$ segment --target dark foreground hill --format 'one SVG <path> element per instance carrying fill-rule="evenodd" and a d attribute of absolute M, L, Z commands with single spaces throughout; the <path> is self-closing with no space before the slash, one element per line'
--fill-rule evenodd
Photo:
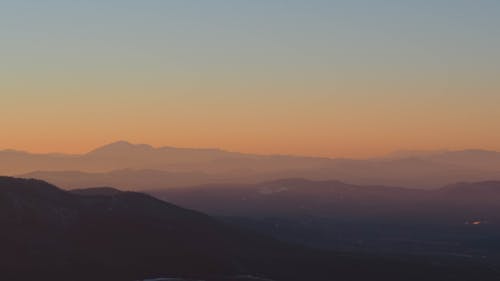
<path fill-rule="evenodd" d="M 220 222 L 206 215 L 181 208 L 141 193 L 123 192 L 107 188 L 67 192 L 42 181 L 0 177 L 0 280 L 118 280 L 122 281 L 164 277 L 182 277 L 200 280 L 236 280 L 227 276 L 247 275 L 260 276 L 280 281 L 305 280 L 474 280 L 479 273 L 482 280 L 495 280 L 497 272 L 479 264 L 432 264 L 418 260 L 397 260 L 338 254 L 303 249 L 278 242 L 272 239 L 246 232 Z"/>

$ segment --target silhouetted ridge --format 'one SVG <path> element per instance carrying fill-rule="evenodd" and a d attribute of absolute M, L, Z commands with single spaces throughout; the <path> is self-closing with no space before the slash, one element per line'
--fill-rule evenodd
<path fill-rule="evenodd" d="M 36 179 L 13 178 L 13 177 L 0 176 L 0 188 L 6 188 L 25 189 L 36 190 L 40 189 L 44 189 L 45 191 L 50 190 L 54 191 L 55 190 L 59 190 L 57 187 L 44 181 Z"/>
<path fill-rule="evenodd" d="M 459 192 L 467 192 L 476 193 L 480 192 L 485 193 L 483 192 L 494 193 L 500 193 L 500 181 L 483 181 L 481 182 L 465 182 L 453 184 L 442 188 L 441 191 L 458 193 Z"/>
<path fill-rule="evenodd" d="M 3 194 L 9 194 L 16 195 L 14 194 L 36 197 L 45 198 L 64 197 L 68 195 L 65 192 L 57 187 L 44 181 L 39 180 L 35 179 L 26 179 L 7 177 L 0 177 L 0 192 Z"/>
<path fill-rule="evenodd" d="M 268 184 L 273 184 L 292 185 L 306 185 L 311 183 L 314 182 L 314 181 L 303 178 L 286 178 L 282 179 L 279 179 L 271 181 L 265 182 Z"/>
<path fill-rule="evenodd" d="M 287 249 L 270 239 L 249 235 L 225 225 L 201 213 L 181 208 L 141 193 L 131 192 L 121 192 L 115 189 L 102 188 L 71 192 L 63 191 L 43 181 L 2 177 L 0 181 L 0 234 L 0 280 L 68 280 L 135 280 L 142 278 L 159 276 L 209 274 L 228 274 L 239 273 L 233 263 L 245 264 L 244 260 L 252 261 L 250 265 L 274 251 L 281 251 Z"/>
<path fill-rule="evenodd" d="M 175 206 L 142 193 L 124 192 L 109 188 L 91 189 L 85 191 L 67 192 L 45 182 L 36 180 L 7 178 L 2 177 L 0 183 L 0 280 L 70 280 L 74 281 L 103 280 L 129 281 L 160 277 L 191 277 L 198 280 L 238 280 L 229 276 L 244 275 L 263 276 L 276 281 L 329 281 L 333 279 L 363 281 L 376 275 L 386 280 L 440 280 L 471 280 L 469 276 L 475 276 L 475 271 L 469 272 L 471 266 L 450 268 L 432 265 L 416 261 L 400 261 L 352 255 L 340 255 L 293 246 L 223 223 L 204 214 Z M 490 272 L 482 267 L 482 280 L 489 280 Z M 81 192 L 94 195 L 77 195 Z"/>
<path fill-rule="evenodd" d="M 487 208 L 491 209 L 487 212 L 481 212 L 484 213 L 488 213 L 490 218 L 495 213 L 494 210 L 500 210 L 497 206 L 500 199 L 500 181 L 482 181 L 484 182 L 464 183 L 459 183 L 447 186 L 439 190 L 438 192 L 442 198 L 455 201 L 454 202 L 468 205 L 467 209 L 470 209 L 472 204 L 477 208 L 483 209 Z"/>
<path fill-rule="evenodd" d="M 421 223 L 452 224 L 460 225 L 464 223 L 464 219 L 477 216 L 488 217 L 491 223 L 500 219 L 496 210 L 500 210 L 498 203 L 500 199 L 500 181 L 491 181 L 472 183 L 463 183 L 452 185 L 436 190 L 424 190 L 385 186 L 363 186 L 334 181 L 315 181 L 300 179 L 285 179 L 255 184 L 216 184 L 189 187 L 153 190 L 151 193 L 170 202 L 214 215 L 227 216 L 313 216 L 340 219 L 344 218 L 394 221 L 401 222 L 417 220 Z"/>
<path fill-rule="evenodd" d="M 321 185 L 325 187 L 330 187 L 334 188 L 340 186 L 353 186 L 349 184 L 341 181 L 335 180 L 329 180 L 319 181 L 311 180 L 303 178 L 286 178 L 265 182 L 261 185 L 271 185 L 284 186 L 292 188 L 294 187 L 301 188 L 310 188 L 316 186 Z"/>
<path fill-rule="evenodd" d="M 334 179 L 360 185 L 383 185 L 419 188 L 438 188 L 447 184 L 465 181 L 500 180 L 500 153 L 492 151 L 472 150 L 459 151 L 403 152 L 388 157 L 369 159 L 349 159 L 293 156 L 289 155 L 265 155 L 247 154 L 216 149 L 163 147 L 156 147 L 146 144 L 134 144 L 124 141 L 119 141 L 95 149 L 89 153 L 78 155 L 48 154 L 38 154 L 19 152 L 0 151 L 0 173 L 6 175 L 15 175 L 23 177 L 34 177 L 46 180 L 65 188 L 82 188 L 90 186 L 120 186 L 128 189 L 141 188 L 145 189 L 187 186 L 210 183 L 229 183 L 236 182 L 252 184 L 282 178 L 305 178 L 315 180 L 330 180 Z M 127 178 L 123 178 L 111 171 L 127 171 Z M 143 175 L 142 171 L 157 171 L 155 176 Z M 69 173 L 64 171 L 79 171 L 83 173 Z"/>
<path fill-rule="evenodd" d="M 95 187 L 91 188 L 79 189 L 70 190 L 71 193 L 79 195 L 90 196 L 112 196 L 122 192 L 122 191 L 112 187 Z"/>
<path fill-rule="evenodd" d="M 111 143 L 95 149 L 89 152 L 87 155 L 109 154 L 116 153 L 125 153 L 137 151 L 153 151 L 154 149 L 153 147 L 147 144 L 133 144 L 126 141 L 116 141 L 118 142 Z"/>

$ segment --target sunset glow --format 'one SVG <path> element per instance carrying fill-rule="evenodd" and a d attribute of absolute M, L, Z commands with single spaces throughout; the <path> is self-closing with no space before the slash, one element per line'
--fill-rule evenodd
<path fill-rule="evenodd" d="M 466 1 L 391 1 L 391 5 L 379 6 L 372 1 L 219 1 L 206 2 L 186 1 L 98 1 L 87 1 L 72 5 L 62 1 L 30 1 L 3 3 L 0 8 L 2 43 L 0 124 L 4 132 L 0 149 L 10 148 L 38 152 L 85 152 L 105 143 L 124 139 L 132 142 L 185 147 L 216 147 L 233 151 L 344 157 L 365 157 L 376 156 L 403 149 L 457 149 L 474 148 L 500 150 L 500 84 L 499 79 L 500 19 L 494 13 L 500 9 L 498 1 L 481 1 L 481 5 Z"/>

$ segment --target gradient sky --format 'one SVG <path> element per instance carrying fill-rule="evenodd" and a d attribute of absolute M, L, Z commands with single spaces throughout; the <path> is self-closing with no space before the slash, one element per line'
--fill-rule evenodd
<path fill-rule="evenodd" d="M 0 1 L 0 147 L 42 152 L 57 151 L 78 153 L 109 142 L 124 139 L 134 142 L 187 147 L 217 147 L 235 151 L 351 157 L 368 157 L 402 149 L 450 149 L 479 148 L 500 150 L 500 0 L 344 0 L 225 0 L 172 0 Z"/>

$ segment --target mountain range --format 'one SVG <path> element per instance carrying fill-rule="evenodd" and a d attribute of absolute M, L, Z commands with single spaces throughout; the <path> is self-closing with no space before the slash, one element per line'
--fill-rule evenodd
<path fill-rule="evenodd" d="M 393 256 L 413 255 L 437 258 L 462 257 L 473 260 L 487 261 L 496 265 L 500 264 L 500 201 L 500 181 L 492 181 L 452 184 L 438 189 L 428 190 L 381 186 L 363 186 L 334 181 L 314 181 L 302 179 L 283 179 L 255 184 L 216 184 L 177 188 L 152 190 L 147 193 L 176 204 L 207 213 L 243 227 L 272 236 L 278 239 L 317 248 L 375 253 Z"/>
<path fill-rule="evenodd" d="M 196 149 L 165 147 L 156 148 L 145 144 L 133 144 L 123 141 L 119 141 L 80 155 L 52 154 L 38 154 L 9 150 L 0 151 L 0 174 L 11 176 L 33 177 L 43 179 L 67 188 L 81 188 L 89 186 L 118 186 L 132 190 L 173 187 L 212 183 L 255 183 L 293 177 L 299 177 L 314 180 L 337 180 L 364 185 L 387 185 L 429 189 L 457 182 L 470 181 L 500 180 L 500 153 L 495 151 L 475 150 L 451 151 L 405 151 L 378 158 L 368 159 L 348 159 L 309 157 L 282 155 L 258 155 L 224 151 L 217 149 Z"/>
<path fill-rule="evenodd" d="M 324 281 L 339 280 L 363 281 L 368 280 L 473 280 L 480 271 L 482 280 L 496 280 L 496 270 L 481 263 L 456 261 L 442 264 L 435 264 L 416 258 L 395 259 L 366 255 L 339 253 L 321 250 L 313 250 L 286 243 L 222 221 L 199 212 L 182 208 L 142 193 L 124 192 L 111 188 L 97 188 L 64 191 L 41 180 L 0 177 L 0 263 L 0 280 L 115 280 L 119 281 L 165 278 L 180 278 L 172 280 L 202 280 L 206 281 L 255 280 L 293 281 L 306 280 Z"/>
<path fill-rule="evenodd" d="M 405 220 L 409 217 L 422 217 L 426 222 L 435 221 L 441 223 L 449 223 L 464 224 L 464 218 L 487 217 L 490 223 L 500 224 L 500 181 L 492 181 L 452 184 L 435 190 L 426 190 L 374 185 L 368 186 L 362 186 L 336 181 L 314 181 L 297 178 L 291 178 L 253 184 L 214 184 L 177 188 L 150 190 L 148 193 L 177 204 L 212 214 L 221 215 L 229 214 L 247 216 L 256 216 L 260 214 L 315 216 L 345 218 L 359 217 L 389 220 Z M 427 214 L 432 214 L 432 217 L 426 217 Z"/>

